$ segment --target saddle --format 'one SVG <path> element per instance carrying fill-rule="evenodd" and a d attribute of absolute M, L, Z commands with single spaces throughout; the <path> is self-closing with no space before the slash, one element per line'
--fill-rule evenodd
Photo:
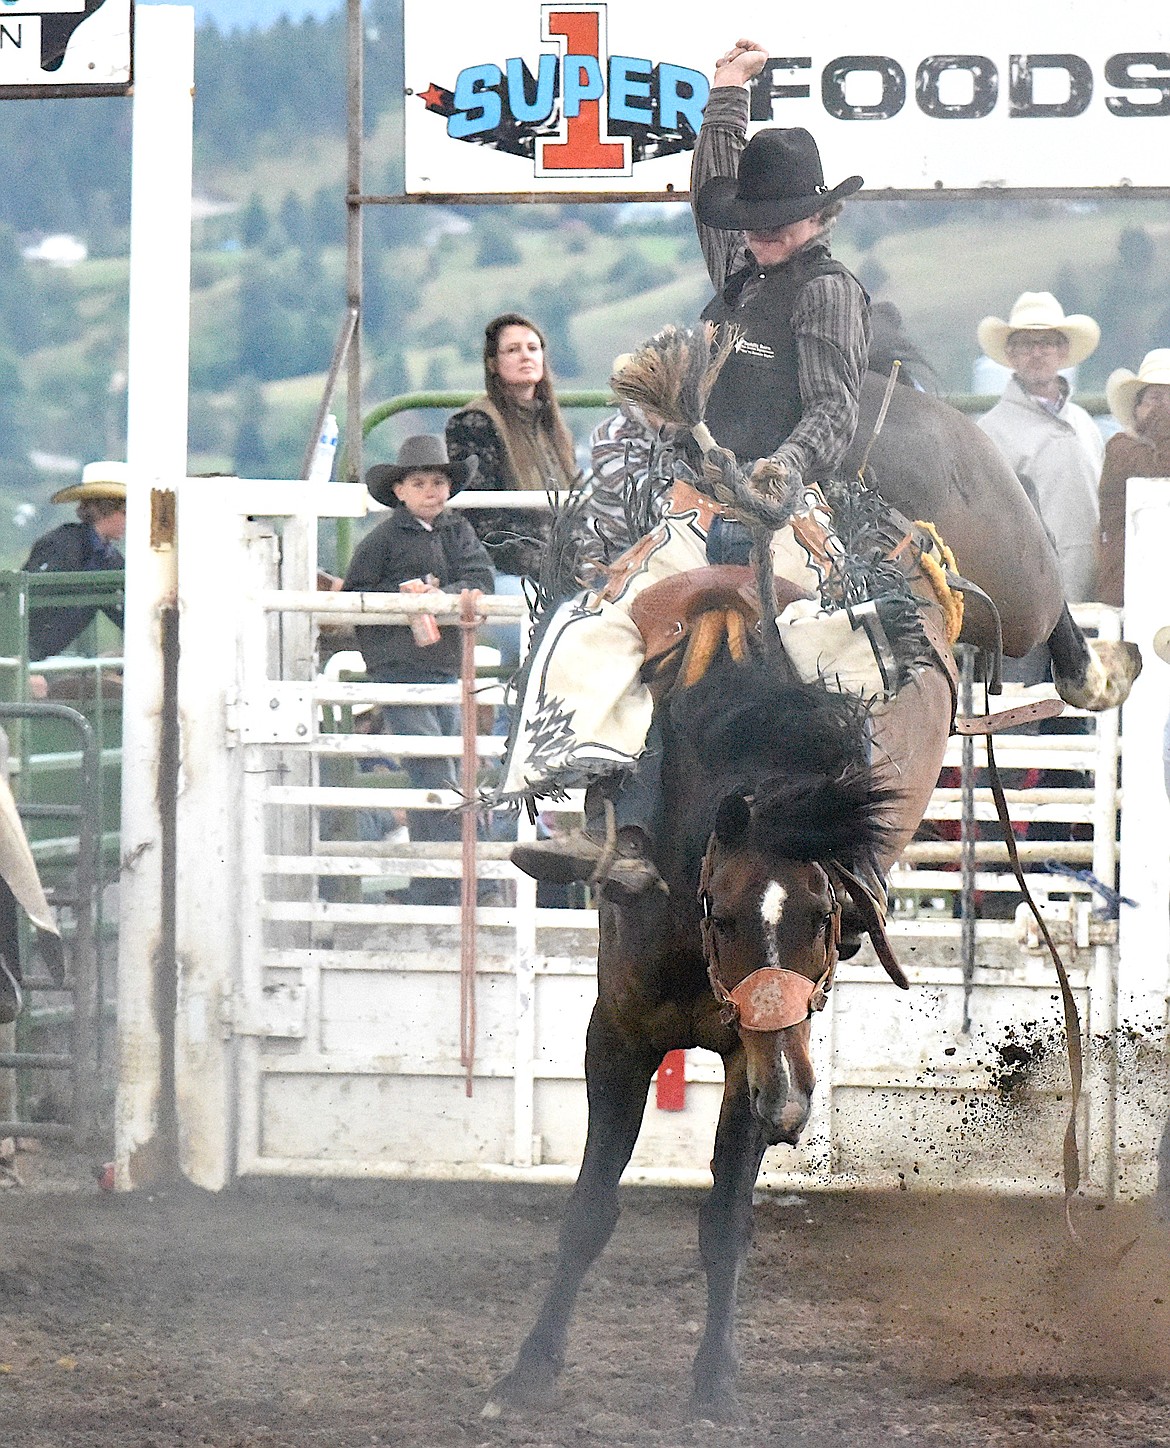
<path fill-rule="evenodd" d="M 744 658 L 747 633 L 757 625 L 760 610 L 753 568 L 746 565 L 721 564 L 699 567 L 663 579 L 645 589 L 632 603 L 629 614 L 646 644 L 644 674 L 650 680 L 660 675 L 671 660 L 681 659 L 679 679 L 683 686 L 689 686 L 702 677 L 724 637 L 734 658 Z M 809 599 L 813 596 L 782 577 L 774 579 L 778 611 L 797 599 Z"/>

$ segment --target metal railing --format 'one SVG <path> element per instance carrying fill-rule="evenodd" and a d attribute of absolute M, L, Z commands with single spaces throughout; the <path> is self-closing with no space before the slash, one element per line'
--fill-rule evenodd
<path fill-rule="evenodd" d="M 1067 720 L 1037 732 L 1002 736 L 996 751 L 1004 771 L 1047 771 L 1048 783 L 1008 788 L 1009 807 L 1020 826 L 1057 826 L 1064 839 L 1024 838 L 1017 843 L 1031 887 L 1040 898 L 1056 895 L 1090 903 L 1094 887 L 1081 873 L 1111 887 L 1116 871 L 1119 794 L 1116 782 L 1120 743 L 1115 710 L 1095 717 L 1068 711 L 1082 721 L 1069 733 Z M 1007 897 L 1017 893 L 988 787 L 979 773 L 986 760 L 983 742 L 975 741 L 967 777 L 962 779 L 961 741 L 952 739 L 945 761 L 958 778 L 935 791 L 926 814 L 926 832 L 908 847 L 890 882 L 898 920 L 928 922 L 945 935 L 960 930 L 963 844 L 961 826 L 965 796 L 972 821 L 986 824 L 983 837 L 971 842 L 976 871 L 971 883 L 981 896 Z M 329 622 L 404 623 L 416 612 L 430 611 L 441 619 L 458 617 L 459 599 L 452 595 L 273 593 L 262 596 L 261 605 L 269 611 L 309 613 Z M 458 846 L 421 846 L 402 840 L 368 846 L 370 842 L 327 843 L 327 857 L 312 862 L 315 873 L 386 878 L 416 862 L 419 874 L 439 878 L 459 878 Z M 269 786 L 271 803 L 316 804 L 342 810 L 387 809 L 452 809 L 462 802 L 456 791 L 413 791 L 397 786 L 380 787 Z M 321 758 L 358 760 L 405 753 L 460 759 L 464 749 L 460 738 L 322 734 L 315 725 L 303 740 Z M 348 683 L 319 679 L 311 688 L 312 709 L 363 703 L 458 702 L 457 686 Z M 1103 638 L 1120 636 L 1119 611 L 1098 605 L 1078 605 L 1073 613 L 1080 624 Z M 523 630 L 529 614 L 521 597 L 484 597 L 481 611 L 490 623 L 513 621 Z M 516 878 L 506 860 L 510 844 L 480 842 L 484 878 Z M 480 735 L 474 747 L 481 763 L 499 759 L 504 749 L 501 737 Z M 477 683 L 480 703 L 502 706 L 504 694 L 497 679 Z M 1054 696 L 1052 686 L 1009 687 L 1011 701 Z M 542 812 L 579 811 L 576 795 L 568 801 L 542 803 Z M 536 506 L 533 494 L 495 494 L 494 499 L 515 497 L 519 506 Z M 309 874 L 310 865 L 281 867 Z M 453 906 L 441 919 L 457 919 Z M 930 826 L 943 827 L 933 839 Z"/>
<path fill-rule="evenodd" d="M 76 828 L 76 861 L 70 884 L 51 887 L 48 894 L 60 922 L 63 910 L 72 915 L 72 931 L 67 933 L 67 977 L 59 983 L 48 977 L 25 978 L 25 992 L 63 995 L 69 1003 L 69 1050 L 58 1052 L 19 1050 L 0 1053 L 0 1068 L 19 1072 L 68 1071 L 71 1083 L 70 1119 L 66 1122 L 38 1120 L 0 1120 L 0 1136 L 69 1137 L 84 1143 L 94 1136 L 98 1116 L 100 1011 L 97 929 L 100 916 L 98 795 L 99 751 L 96 733 L 89 720 L 77 709 L 62 703 L 28 701 L 21 703 L 0 703 L 0 720 L 33 721 L 55 719 L 72 729 L 78 735 L 79 789 L 76 801 L 69 803 L 18 803 L 18 812 L 23 820 L 65 819 Z"/>

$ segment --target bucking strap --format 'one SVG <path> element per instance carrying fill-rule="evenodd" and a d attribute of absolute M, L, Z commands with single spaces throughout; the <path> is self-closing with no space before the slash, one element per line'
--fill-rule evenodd
<path fill-rule="evenodd" d="M 999 711 L 978 715 L 955 717 L 954 732 L 960 735 L 987 735 L 1018 728 L 1037 721 L 1056 717 L 1062 714 L 1065 706 L 1061 699 L 1042 699 Z"/>

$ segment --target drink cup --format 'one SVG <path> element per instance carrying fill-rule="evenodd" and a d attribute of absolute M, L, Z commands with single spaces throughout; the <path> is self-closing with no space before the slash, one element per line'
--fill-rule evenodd
<path fill-rule="evenodd" d="M 420 647 L 428 647 L 440 642 L 441 632 L 433 614 L 422 613 L 411 616 L 410 627 L 414 641 Z M 399 592 L 415 594 L 429 591 L 427 582 L 421 579 L 411 579 L 400 583 Z"/>

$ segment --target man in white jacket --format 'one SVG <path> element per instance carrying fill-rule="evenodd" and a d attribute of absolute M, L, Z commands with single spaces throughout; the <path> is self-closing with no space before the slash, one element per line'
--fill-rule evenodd
<path fill-rule="evenodd" d="M 1098 484 L 1105 450 L 1101 434 L 1091 416 L 1071 400 L 1069 384 L 1059 373 L 1089 357 L 1101 337 L 1097 323 L 1085 315 L 1067 315 L 1051 293 L 1025 293 L 1017 299 L 1007 320 L 987 316 L 978 326 L 978 342 L 989 357 L 1013 370 L 1001 400 L 978 423 L 1016 473 L 1035 505 L 1056 548 L 1066 600 L 1073 603 L 1093 599 L 1095 591 L 1098 520 Z"/>

